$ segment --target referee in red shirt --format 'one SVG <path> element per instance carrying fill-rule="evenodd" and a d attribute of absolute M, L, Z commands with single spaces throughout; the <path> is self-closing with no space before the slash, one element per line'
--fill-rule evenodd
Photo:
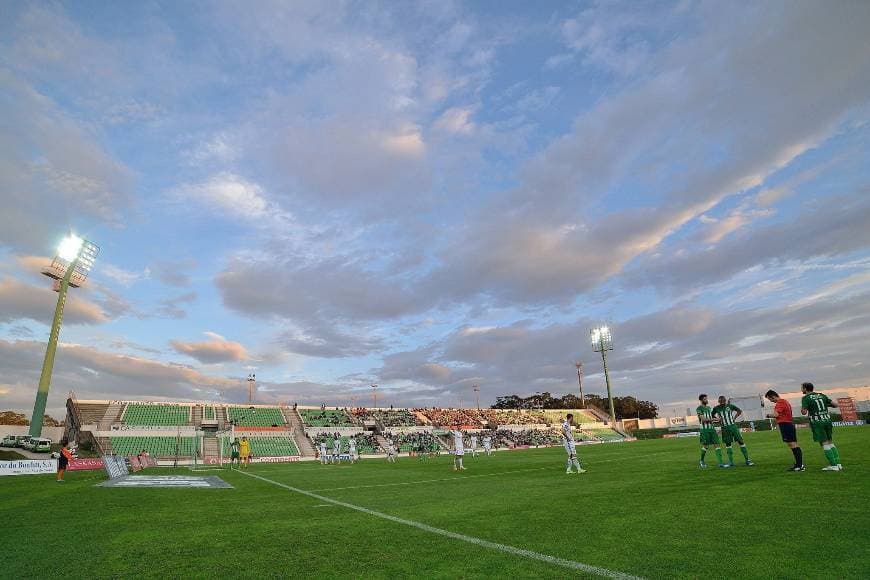
<path fill-rule="evenodd" d="M 774 404 L 774 413 L 766 415 L 776 420 L 782 439 L 788 446 L 794 455 L 795 463 L 793 467 L 787 469 L 787 471 L 805 471 L 805 467 L 803 463 L 802 452 L 801 448 L 798 446 L 795 426 L 793 422 L 793 414 L 791 405 L 786 400 L 781 398 L 776 391 L 768 390 L 765 395 L 768 400 Z"/>

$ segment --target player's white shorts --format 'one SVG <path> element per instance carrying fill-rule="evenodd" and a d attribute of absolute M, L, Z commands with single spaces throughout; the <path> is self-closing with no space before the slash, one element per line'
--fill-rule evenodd
<path fill-rule="evenodd" d="M 566 441 L 564 444 L 565 449 L 568 455 L 571 456 L 576 455 L 576 444 L 572 441 Z"/>

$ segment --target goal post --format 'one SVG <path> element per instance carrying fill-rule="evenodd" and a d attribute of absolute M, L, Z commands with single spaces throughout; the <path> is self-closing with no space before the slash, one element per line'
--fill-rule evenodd
<path fill-rule="evenodd" d="M 196 432 L 194 455 L 191 464 L 191 470 L 197 471 L 204 470 L 224 469 L 224 448 L 223 441 L 228 432 L 224 431 L 212 432 L 201 430 Z"/>

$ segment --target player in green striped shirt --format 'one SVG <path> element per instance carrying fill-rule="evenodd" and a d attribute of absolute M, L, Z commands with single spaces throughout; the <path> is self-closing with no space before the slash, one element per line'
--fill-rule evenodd
<path fill-rule="evenodd" d="M 803 396 L 801 403 L 801 412 L 805 415 L 809 414 L 811 428 L 814 440 L 820 444 L 830 465 L 822 469 L 826 471 L 841 471 L 843 467 L 840 462 L 838 450 L 832 441 L 832 435 L 833 427 L 831 417 L 828 411 L 829 406 L 837 409 L 838 405 L 823 393 L 815 393 L 813 384 L 805 381 L 802 385 Z"/>
<path fill-rule="evenodd" d="M 750 460 L 747 448 L 743 440 L 741 431 L 737 423 L 738 418 L 742 415 L 742 410 L 736 406 L 727 402 L 726 397 L 719 395 L 718 400 L 719 404 L 712 409 L 711 416 L 718 417 L 722 425 L 721 429 L 722 439 L 725 444 L 729 463 L 730 466 L 734 467 L 734 457 L 732 445 L 733 441 L 737 441 L 739 445 L 747 466 L 751 466 L 755 464 Z"/>
<path fill-rule="evenodd" d="M 709 445 L 716 445 L 715 451 L 719 464 L 720 468 L 731 467 L 723 462 L 722 452 L 719 437 L 714 426 L 714 420 L 712 416 L 712 410 L 708 405 L 708 395 L 702 394 L 698 397 L 701 404 L 695 409 L 700 423 L 700 441 L 701 445 L 700 468 L 706 468 L 705 457 Z"/>

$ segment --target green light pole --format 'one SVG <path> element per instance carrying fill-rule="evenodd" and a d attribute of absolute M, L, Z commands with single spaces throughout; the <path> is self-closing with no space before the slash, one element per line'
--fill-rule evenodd
<path fill-rule="evenodd" d="M 43 273 L 55 280 L 55 290 L 59 293 L 41 373 L 29 431 L 30 437 L 41 437 L 43 422 L 57 346 L 67 293 L 70 286 L 77 287 L 84 283 L 99 251 L 96 245 L 71 234 L 63 240 L 51 265 Z"/>
<path fill-rule="evenodd" d="M 590 337 L 594 352 L 601 352 L 609 405 L 611 426 L 615 425 L 616 421 L 615 416 L 615 412 L 606 358 L 608 350 L 613 350 L 612 335 L 608 326 L 603 325 L 590 330 Z"/>

